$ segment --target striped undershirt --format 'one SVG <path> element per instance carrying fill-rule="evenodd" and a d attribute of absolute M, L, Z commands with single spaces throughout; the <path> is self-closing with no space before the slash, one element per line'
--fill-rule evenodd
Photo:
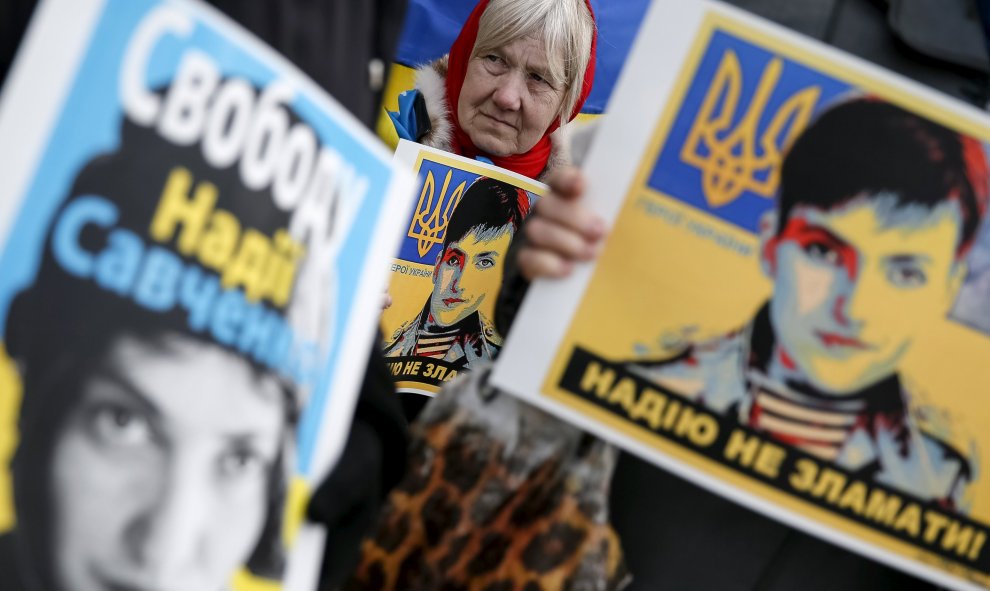
<path fill-rule="evenodd" d="M 788 391 L 786 396 L 766 387 L 754 385 L 753 392 L 754 396 L 749 415 L 749 425 L 757 429 L 766 432 L 776 439 L 820 458 L 833 461 L 837 458 L 850 433 L 857 424 L 865 408 L 865 401 L 861 399 L 838 401 L 827 401 Z"/>
<path fill-rule="evenodd" d="M 458 327 L 454 327 L 441 332 L 422 330 L 419 332 L 415 349 L 413 355 L 437 358 L 443 358 L 452 346 L 460 331 Z"/>

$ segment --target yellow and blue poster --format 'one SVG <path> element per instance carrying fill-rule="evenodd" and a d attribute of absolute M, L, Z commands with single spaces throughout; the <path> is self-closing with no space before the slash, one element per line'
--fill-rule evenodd
<path fill-rule="evenodd" d="M 402 233 L 399 253 L 392 263 L 389 293 L 393 304 L 383 313 L 384 354 L 399 391 L 431 396 L 453 378 L 495 358 L 502 346 L 502 338 L 494 323 L 494 310 L 507 262 L 509 245 L 545 187 L 540 183 L 492 165 L 401 140 L 394 160 L 420 175 L 412 213 Z"/>
<path fill-rule="evenodd" d="M 990 587 L 990 431 L 986 393 L 990 383 L 990 246 L 988 149 L 990 118 L 974 109 L 724 5 L 700 0 L 677 4 L 653 3 L 586 166 L 590 205 L 612 224 L 602 255 L 566 281 L 534 285 L 493 374 L 494 383 L 719 494 L 857 552 L 957 590 Z"/>
<path fill-rule="evenodd" d="M 322 554 L 321 533 L 300 523 L 309 490 L 325 476 L 344 447 L 379 308 L 364 295 L 383 291 L 413 177 L 390 163 L 390 155 L 359 123 L 287 62 L 207 6 L 191 0 L 48 0 L 41 2 L 0 101 L 0 361 L 0 587 L 7 589 L 180 589 L 195 591 L 314 588 Z"/>

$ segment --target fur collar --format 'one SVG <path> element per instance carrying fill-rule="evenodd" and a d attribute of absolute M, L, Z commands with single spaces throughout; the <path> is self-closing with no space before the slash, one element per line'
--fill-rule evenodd
<path fill-rule="evenodd" d="M 453 124 L 450 118 L 450 111 L 447 102 L 445 85 L 448 62 L 448 58 L 445 56 L 429 64 L 421 67 L 417 70 L 415 86 L 423 96 L 430 119 L 431 131 L 422 138 L 422 143 L 428 146 L 450 152 L 453 133 Z"/>
<path fill-rule="evenodd" d="M 422 138 L 422 144 L 450 152 L 453 133 L 453 124 L 450 117 L 450 108 L 447 103 L 445 82 L 448 69 L 448 56 L 443 57 L 417 69 L 415 86 L 423 96 L 430 119 L 431 131 Z M 571 154 L 569 136 L 569 129 L 572 125 L 568 124 L 561 127 L 550 135 L 551 145 L 551 153 L 546 166 L 537 179 L 545 183 L 551 172 L 557 168 L 571 163 Z"/>

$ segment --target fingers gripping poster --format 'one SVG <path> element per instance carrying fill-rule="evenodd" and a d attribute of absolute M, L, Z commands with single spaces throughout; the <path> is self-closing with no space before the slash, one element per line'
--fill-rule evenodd
<path fill-rule="evenodd" d="M 990 128 L 986 115 L 905 80 L 720 4 L 698 1 L 653 4 L 586 166 L 590 203 L 612 226 L 598 262 L 580 267 L 570 280 L 533 285 L 492 378 L 498 385 L 740 503 L 865 555 L 958 590 L 990 586 L 990 430 L 990 306 L 987 142 Z"/>
<path fill-rule="evenodd" d="M 396 151 L 395 161 L 419 174 L 420 180 L 414 210 L 402 235 L 402 245 L 392 266 L 389 293 L 393 303 L 383 314 L 384 349 L 389 367 L 400 391 L 432 395 L 457 375 L 495 357 L 503 343 L 494 323 L 494 307 L 502 282 L 509 245 L 522 222 L 546 187 L 540 183 L 494 166 L 403 140 Z"/>
<path fill-rule="evenodd" d="M 383 291 L 413 176 L 392 166 L 389 154 L 348 114 L 289 64 L 204 4 L 181 0 L 48 0 L 40 4 L 0 103 L 0 421 L 0 586 L 4 589 L 179 589 L 197 591 L 314 588 L 322 550 L 319 531 L 299 524 L 309 491 L 329 470 L 345 442 L 379 308 L 364 295 Z"/>

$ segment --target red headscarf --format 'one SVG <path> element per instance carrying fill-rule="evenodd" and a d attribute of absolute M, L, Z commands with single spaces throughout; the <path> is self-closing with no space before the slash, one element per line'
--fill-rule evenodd
<path fill-rule="evenodd" d="M 500 157 L 487 154 L 477 148 L 460 126 L 457 114 L 458 101 L 477 36 L 481 17 L 488 5 L 489 0 L 480 0 L 465 24 L 450 50 L 448 70 L 446 81 L 446 96 L 453 125 L 452 152 L 473 158 L 479 155 L 490 159 L 494 164 L 534 179 L 544 170 L 551 153 L 551 143 L 549 137 L 560 125 L 559 118 L 555 119 L 535 146 L 526 153 Z M 572 120 L 579 113 L 591 90 L 594 77 L 597 40 L 597 31 L 593 30 L 590 59 L 583 78 L 581 92 L 568 120 Z M 585 0 L 589 11 L 594 19 L 594 14 L 590 0 Z"/>

